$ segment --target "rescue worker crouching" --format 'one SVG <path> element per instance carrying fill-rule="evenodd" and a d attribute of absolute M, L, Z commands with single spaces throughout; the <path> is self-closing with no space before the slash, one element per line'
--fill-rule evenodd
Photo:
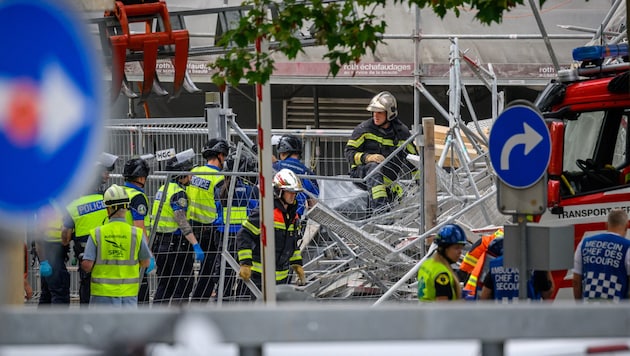
<path fill-rule="evenodd" d="M 149 267 L 152 257 L 142 229 L 128 224 L 126 220 L 127 209 L 130 200 L 125 188 L 114 184 L 105 191 L 103 201 L 106 208 L 109 220 L 107 224 L 92 229 L 85 250 L 81 267 L 86 272 L 91 274 L 91 295 L 90 304 L 98 304 L 122 307 L 137 307 L 140 278 L 140 267 Z"/>
<path fill-rule="evenodd" d="M 83 253 L 92 229 L 107 222 L 107 212 L 103 203 L 103 196 L 104 188 L 108 182 L 110 173 L 114 170 L 118 156 L 103 152 L 96 164 L 99 175 L 92 192 L 73 201 L 66 206 L 66 212 L 64 213 L 62 235 L 62 243 L 67 244 L 73 239 L 73 249 L 75 257 L 81 262 L 83 258 Z M 88 306 L 90 299 L 90 274 L 79 267 L 79 297 L 81 306 Z"/>
<path fill-rule="evenodd" d="M 192 270 L 194 261 L 203 261 L 204 254 L 187 219 L 188 199 L 186 192 L 186 186 L 190 184 L 191 178 L 189 173 L 171 175 L 169 182 L 161 186 L 156 194 L 153 204 L 151 217 L 154 222 L 157 218 L 157 224 L 153 249 L 156 260 L 158 279 L 158 284 L 153 303 L 181 302 L 188 299 L 187 297 L 193 287 Z M 177 172 L 189 172 L 193 167 L 194 150 L 190 149 L 179 153 L 168 161 L 166 165 L 166 171 Z M 163 202 L 159 218 L 156 216 Z"/>
<path fill-rule="evenodd" d="M 466 243 L 466 236 L 464 230 L 459 226 L 455 224 L 448 224 L 441 228 L 434 239 L 433 243 L 437 245 L 437 252 L 432 257 L 427 259 L 420 267 L 418 273 L 418 299 L 423 302 L 435 301 L 456 300 L 462 298 L 462 293 L 458 278 L 452 268 L 451 265 L 459 260 L 463 251 L 463 247 Z"/>
<path fill-rule="evenodd" d="M 276 284 L 289 284 L 289 266 L 295 271 L 298 277 L 298 284 L 303 285 L 306 281 L 302 261 L 302 257 L 298 245 L 298 221 L 296 195 L 302 191 L 301 182 L 293 172 L 287 169 L 282 169 L 273 177 L 274 197 L 274 219 L 275 253 L 276 264 L 275 268 Z M 239 275 L 243 280 L 251 280 L 261 290 L 262 284 L 262 272 L 260 234 L 260 220 L 259 207 L 256 207 L 243 225 L 237 236 L 237 247 L 240 266 Z"/>
<path fill-rule="evenodd" d="M 215 193 L 216 186 L 224 180 L 224 175 L 213 175 L 195 174 L 186 189 L 189 200 L 189 205 L 187 214 L 195 236 L 206 256 L 200 268 L 199 279 L 193 291 L 193 300 L 200 302 L 205 302 L 209 301 L 218 279 L 215 266 L 219 260 L 222 246 L 216 232 L 217 211 Z M 230 146 L 226 140 L 221 138 L 213 138 L 206 143 L 202 150 L 202 155 L 207 164 L 192 169 L 192 173 L 220 173 L 229 154 Z"/>
<path fill-rule="evenodd" d="M 406 159 L 407 154 L 418 154 L 415 146 L 411 143 L 407 144 L 398 154 L 383 165 L 380 164 L 412 135 L 407 126 L 398 119 L 397 101 L 391 93 L 385 91 L 378 94 L 372 98 L 366 110 L 372 113 L 372 117 L 356 126 L 344 150 L 344 156 L 351 165 L 349 175 L 353 178 L 364 178 L 377 168 L 377 173 L 370 176 L 360 187 L 368 191 L 368 204 L 373 216 L 379 213 L 389 211 L 391 201 L 402 196 L 402 188 L 394 182 L 400 176 L 410 172 L 416 177 L 418 172 L 416 166 Z"/>

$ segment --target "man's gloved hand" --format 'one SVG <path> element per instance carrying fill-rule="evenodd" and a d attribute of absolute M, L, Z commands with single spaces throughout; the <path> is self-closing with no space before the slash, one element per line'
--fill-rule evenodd
<path fill-rule="evenodd" d="M 156 268 L 155 259 L 152 255 L 150 258 L 150 262 L 148 267 L 146 268 L 145 273 L 147 275 L 151 273 Z"/>
<path fill-rule="evenodd" d="M 302 286 L 306 284 L 305 272 L 304 271 L 303 266 L 294 264 L 295 265 L 291 265 L 291 268 L 295 271 L 298 276 L 298 279 L 297 284 L 300 286 Z"/>
<path fill-rule="evenodd" d="M 45 260 L 40 262 L 40 273 L 42 277 L 48 277 L 52 275 L 53 271 L 52 267 L 47 260 Z"/>
<path fill-rule="evenodd" d="M 203 261 L 204 259 L 204 253 L 198 243 L 193 245 L 193 249 L 195 253 L 195 259 L 199 261 Z"/>
<path fill-rule="evenodd" d="M 383 155 L 379 154 L 366 154 L 365 161 L 367 163 L 379 163 L 383 162 L 385 158 Z"/>
<path fill-rule="evenodd" d="M 247 265 L 240 265 L 239 273 L 239 277 L 246 281 L 249 281 L 251 277 L 251 267 L 253 266 Z"/>

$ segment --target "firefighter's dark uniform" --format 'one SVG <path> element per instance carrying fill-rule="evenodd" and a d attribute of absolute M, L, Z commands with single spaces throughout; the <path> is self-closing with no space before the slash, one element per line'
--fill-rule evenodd
<path fill-rule="evenodd" d="M 411 136 L 409 129 L 397 118 L 391 121 L 389 127 L 385 129 L 374 124 L 373 119 L 371 118 L 359 124 L 354 130 L 350 139 L 347 143 L 344 152 L 345 158 L 351 164 L 350 177 L 355 178 L 362 178 L 377 167 L 377 163 L 372 162 L 366 163 L 365 159 L 368 154 L 380 154 L 387 158 L 391 154 Z M 407 154 L 417 154 L 416 148 L 411 142 L 395 157 L 385 164 L 379 172 L 371 176 L 361 187 L 368 190 L 370 201 L 370 207 L 374 210 L 386 206 L 391 200 L 388 196 L 388 187 L 400 176 L 417 168 L 405 158 Z"/>
<path fill-rule="evenodd" d="M 285 209 L 280 199 L 276 198 L 274 201 L 274 222 L 276 273 L 276 284 L 287 284 L 289 281 L 289 269 L 290 265 L 302 265 L 302 258 L 301 253 L 298 247 L 298 227 L 297 202 Z M 259 207 L 257 207 L 243 224 L 241 229 L 238 233 L 236 238 L 239 262 L 241 265 L 251 265 L 252 272 L 251 279 L 260 289 L 262 285 L 262 273 L 260 233 L 260 222 Z"/>

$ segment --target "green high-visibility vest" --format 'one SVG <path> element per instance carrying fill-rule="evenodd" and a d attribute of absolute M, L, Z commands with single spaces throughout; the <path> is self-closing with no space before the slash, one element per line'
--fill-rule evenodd
<path fill-rule="evenodd" d="M 170 182 L 167 189 L 166 195 L 157 226 L 157 232 L 162 233 L 171 233 L 176 231 L 179 227 L 179 226 L 175 220 L 175 216 L 170 202 L 173 195 L 184 190 L 175 182 Z M 164 192 L 164 185 L 161 186 L 156 194 L 153 204 L 151 216 L 152 221 L 154 221 Z"/>
<path fill-rule="evenodd" d="M 91 230 L 90 236 L 96 247 L 96 259 L 91 275 L 91 295 L 111 297 L 134 297 L 138 295 L 140 275 L 139 260 L 139 253 L 142 241 L 142 229 L 120 221 L 115 221 Z"/>
<path fill-rule="evenodd" d="M 91 229 L 102 225 L 108 221 L 107 212 L 103 202 L 103 194 L 92 194 L 83 196 L 71 202 L 66 208 L 75 223 L 75 237 L 81 237 L 88 236 Z"/>
<path fill-rule="evenodd" d="M 215 200 L 214 191 L 217 184 L 224 180 L 224 176 L 218 175 L 193 175 L 190 184 L 186 189 L 189 200 L 189 207 L 187 213 L 188 219 L 204 224 L 212 224 L 217 218 L 216 204 Z M 192 168 L 192 172 L 220 172 L 214 168 L 206 166 Z"/>

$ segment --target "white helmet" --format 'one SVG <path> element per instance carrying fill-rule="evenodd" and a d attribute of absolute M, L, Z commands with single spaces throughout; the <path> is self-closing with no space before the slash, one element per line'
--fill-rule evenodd
<path fill-rule="evenodd" d="M 279 196 L 281 190 L 292 192 L 300 192 L 303 190 L 302 185 L 300 179 L 296 176 L 294 172 L 288 169 L 283 169 L 274 175 L 273 182 L 274 191 Z"/>
<path fill-rule="evenodd" d="M 130 199 L 125 189 L 119 185 L 113 184 L 105 191 L 103 199 L 104 205 L 107 207 L 113 207 L 121 205 L 126 208 L 130 201 Z"/>
<path fill-rule="evenodd" d="M 388 122 L 394 120 L 397 116 L 397 102 L 395 98 L 391 93 L 387 91 L 383 91 L 373 97 L 370 103 L 367 107 L 367 111 L 374 112 L 386 112 Z"/>

